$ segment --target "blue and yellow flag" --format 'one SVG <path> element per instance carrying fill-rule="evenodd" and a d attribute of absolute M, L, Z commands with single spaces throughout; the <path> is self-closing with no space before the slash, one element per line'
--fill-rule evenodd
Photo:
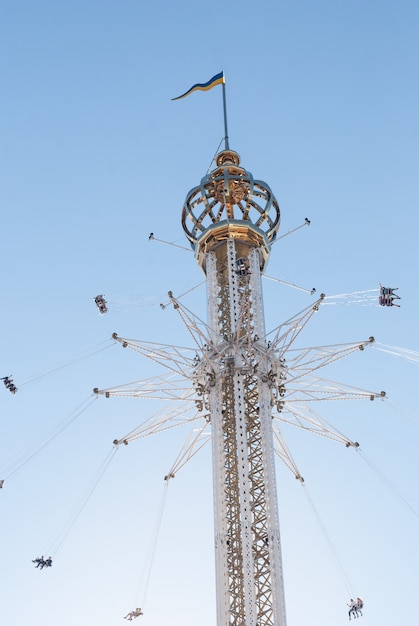
<path fill-rule="evenodd" d="M 206 91 L 211 89 L 217 85 L 221 84 L 225 84 L 225 79 L 223 71 L 211 78 L 208 82 L 201 84 L 196 84 L 192 86 L 189 90 L 182 95 L 178 97 L 171 99 L 174 101 L 185 97 L 197 90 Z"/>

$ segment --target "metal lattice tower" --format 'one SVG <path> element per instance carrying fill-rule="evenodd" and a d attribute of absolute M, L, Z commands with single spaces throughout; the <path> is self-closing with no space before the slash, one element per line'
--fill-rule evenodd
<path fill-rule="evenodd" d="M 112 338 L 124 348 L 128 347 L 166 369 L 166 374 L 107 389 L 93 389 L 97 394 L 169 401 L 173 408 L 163 407 L 122 438 L 114 440 L 114 445 L 122 445 L 177 426 L 192 425 L 192 431 L 165 478 L 166 484 L 207 442 L 212 441 L 215 529 L 217 626 L 286 626 L 286 620 L 274 456 L 274 452 L 299 481 L 303 479 L 287 446 L 279 424 L 288 424 L 356 449 L 359 445 L 321 418 L 314 408 L 320 401 L 355 400 L 372 400 L 385 397 L 386 393 L 360 389 L 319 376 L 318 372 L 332 363 L 374 344 L 374 338 L 349 343 L 297 348 L 294 344 L 326 298 L 323 294 L 312 304 L 270 332 L 266 334 L 261 281 L 280 222 L 279 207 L 268 185 L 254 179 L 240 164 L 239 155 L 227 146 L 216 158 L 216 168 L 188 193 L 182 212 L 182 225 L 206 279 L 208 316 L 205 324 L 169 292 L 170 301 L 190 333 L 194 345 L 187 348 L 119 337 L 115 332 Z"/>
<path fill-rule="evenodd" d="M 280 364 L 271 356 L 265 333 L 261 278 L 269 256 L 270 246 L 279 228 L 280 213 L 278 205 L 268 185 L 252 178 L 251 174 L 241 167 L 239 155 L 232 150 L 225 150 L 216 157 L 217 167 L 189 192 L 182 213 L 182 224 L 207 280 L 209 342 L 196 364 L 196 389 L 209 411 L 212 435 L 215 527 L 217 614 L 217 626 L 286 626 L 279 523 L 275 474 L 272 422 L 273 386 L 278 390 L 277 380 L 284 378 Z"/>

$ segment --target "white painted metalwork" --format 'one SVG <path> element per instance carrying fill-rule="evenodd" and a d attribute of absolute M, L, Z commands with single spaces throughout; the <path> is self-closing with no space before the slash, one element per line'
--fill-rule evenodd
<path fill-rule="evenodd" d="M 272 364 L 267 356 L 260 268 L 262 256 L 258 247 L 252 246 L 244 232 L 242 239 L 225 237 L 215 248 L 198 256 L 207 278 L 208 314 L 211 344 L 197 370 L 197 380 L 207 394 L 211 419 L 213 456 L 217 610 L 217 623 L 221 626 L 232 624 L 251 626 L 277 625 L 282 626 L 286 624 L 278 511 L 275 476 L 271 397 L 267 374 Z"/>
<path fill-rule="evenodd" d="M 118 395 L 176 401 L 175 408 L 161 410 L 115 444 L 123 444 L 175 426 L 191 424 L 193 431 L 165 478 L 170 479 L 208 440 L 208 426 L 211 430 L 213 473 L 217 614 L 217 626 L 286 626 L 286 618 L 274 452 L 299 480 L 303 480 L 282 436 L 278 423 L 284 422 L 356 448 L 358 443 L 350 440 L 322 419 L 311 407 L 313 402 L 324 400 L 380 398 L 386 394 L 357 389 L 314 376 L 314 372 L 371 344 L 374 339 L 349 344 L 298 349 L 295 344 L 305 326 L 324 301 L 324 295 L 311 305 L 266 335 L 261 281 L 279 226 L 279 207 L 269 187 L 240 167 L 238 154 L 226 149 L 217 158 L 217 167 L 188 194 L 182 213 L 183 227 L 206 278 L 207 290 L 207 322 L 198 319 L 169 291 L 170 301 L 190 332 L 195 347 L 187 348 L 121 338 L 114 334 L 114 340 L 166 368 L 167 374 L 141 382 L 95 391 L 108 397 Z"/>

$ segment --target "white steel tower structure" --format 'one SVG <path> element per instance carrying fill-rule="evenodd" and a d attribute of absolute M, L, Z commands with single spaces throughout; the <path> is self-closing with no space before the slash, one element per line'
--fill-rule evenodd
<path fill-rule="evenodd" d="M 209 341 L 196 363 L 196 389 L 209 413 L 211 422 L 214 492 L 217 607 L 217 626 L 286 626 L 279 522 L 275 474 L 272 423 L 272 406 L 278 404 L 286 372 L 266 340 L 261 278 L 269 256 L 270 246 L 279 229 L 280 213 L 276 200 L 267 184 L 254 180 L 251 174 L 241 167 L 239 154 L 226 148 L 216 158 L 217 167 L 188 193 L 182 213 L 182 225 L 195 253 L 197 261 L 206 276 L 207 288 Z"/>
<path fill-rule="evenodd" d="M 322 294 L 316 302 L 271 332 L 267 341 L 261 283 L 272 245 L 278 233 L 280 218 L 279 206 L 268 185 L 253 178 L 240 164 L 240 156 L 230 148 L 228 139 L 224 75 L 222 71 L 206 83 L 195 85 L 177 100 L 198 89 L 205 91 L 221 83 L 223 88 L 224 128 L 224 148 L 215 159 L 216 167 L 188 193 L 182 211 L 182 226 L 206 278 L 208 313 L 207 323 L 203 324 L 169 292 L 170 300 L 186 325 L 196 345 L 191 349 L 121 338 L 114 332 L 114 340 L 167 368 L 168 375 L 108 389 L 94 389 L 96 394 L 175 400 L 178 408 L 160 411 L 123 438 L 113 442 L 118 445 L 182 424 L 204 422 L 192 434 L 165 479 L 169 480 L 204 444 L 202 440 L 210 424 L 212 447 L 214 496 L 217 613 L 217 626 L 286 626 L 286 619 L 274 456 L 275 452 L 298 479 L 302 478 L 274 421 L 288 423 L 355 448 L 359 446 L 326 423 L 308 405 L 319 400 L 374 399 L 386 394 L 362 390 L 312 375 L 315 371 L 372 343 L 375 338 L 348 344 L 289 349 L 326 297 Z"/>
<path fill-rule="evenodd" d="M 183 424 L 193 424 L 193 432 L 164 480 L 169 480 L 208 440 L 212 441 L 215 530 L 217 626 L 286 626 L 280 533 L 274 459 L 275 452 L 298 479 L 302 478 L 285 444 L 278 422 L 288 423 L 354 448 L 359 445 L 323 421 L 310 405 L 320 400 L 367 399 L 383 398 L 386 393 L 363 390 L 319 377 L 316 371 L 373 343 L 373 337 L 360 342 L 301 348 L 294 347 L 297 338 L 326 298 L 323 294 L 311 305 L 269 333 L 269 342 L 265 328 L 261 281 L 280 222 L 279 206 L 268 185 L 253 178 L 240 164 L 240 156 L 230 148 L 226 139 L 225 148 L 216 158 L 216 167 L 188 193 L 182 211 L 182 225 L 206 279 L 208 312 L 207 323 L 202 323 L 169 291 L 169 299 L 187 327 L 195 344 L 192 349 L 112 336 L 116 341 L 166 368 L 168 373 L 155 378 L 106 389 L 93 389 L 96 394 L 175 401 L 175 407 L 159 411 L 126 436 L 113 442 L 119 445 Z M 205 438 L 209 425 L 212 436 Z"/>

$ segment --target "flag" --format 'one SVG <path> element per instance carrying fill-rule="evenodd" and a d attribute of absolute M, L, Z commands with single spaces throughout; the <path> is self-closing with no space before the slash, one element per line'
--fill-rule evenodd
<path fill-rule="evenodd" d="M 173 100 L 177 100 L 185 97 L 197 90 L 206 91 L 211 89 L 217 85 L 221 84 L 225 84 L 225 79 L 223 71 L 211 78 L 208 82 L 201 84 L 196 84 L 192 86 L 189 90 L 182 95 L 178 97 L 171 99 Z"/>

